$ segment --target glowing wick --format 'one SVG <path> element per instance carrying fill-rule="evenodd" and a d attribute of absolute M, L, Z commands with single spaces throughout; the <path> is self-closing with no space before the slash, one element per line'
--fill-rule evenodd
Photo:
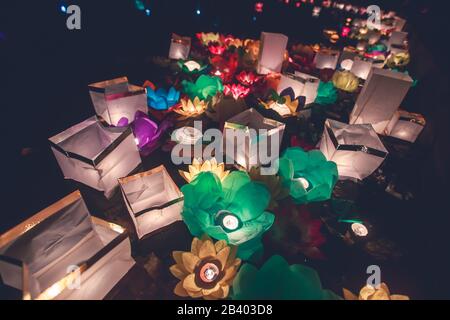
<path fill-rule="evenodd" d="M 357 223 L 353 223 L 351 227 L 353 232 L 358 236 L 361 237 L 366 237 L 368 234 L 368 230 L 363 224 Z"/>

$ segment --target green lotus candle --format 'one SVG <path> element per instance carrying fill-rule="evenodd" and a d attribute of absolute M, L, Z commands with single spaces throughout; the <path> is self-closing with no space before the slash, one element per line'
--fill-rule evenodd
<path fill-rule="evenodd" d="M 221 79 L 213 76 L 201 75 L 195 82 L 185 81 L 187 80 L 182 81 L 183 92 L 189 96 L 193 100 L 196 96 L 201 100 L 206 100 L 206 99 L 214 97 L 218 92 L 222 92 L 224 89 L 224 87 Z"/>
<path fill-rule="evenodd" d="M 318 88 L 317 95 L 315 102 L 315 103 L 319 104 L 324 105 L 332 104 L 336 102 L 338 97 L 337 91 L 333 84 L 334 83 L 330 81 L 328 82 L 323 82 L 321 81 Z"/>
<path fill-rule="evenodd" d="M 183 219 L 192 235 L 199 237 L 204 233 L 217 240 L 224 240 L 229 244 L 238 246 L 238 256 L 246 261 L 263 249 L 261 240 L 263 235 L 272 225 L 274 221 L 274 215 L 266 211 L 270 201 L 270 193 L 263 184 L 252 181 L 246 172 L 231 172 L 222 182 L 213 172 L 202 172 L 192 182 L 181 189 L 184 195 L 184 206 L 182 214 Z"/>
<path fill-rule="evenodd" d="M 289 265 L 283 257 L 279 256 L 273 256 L 259 269 L 248 263 L 243 265 L 233 281 L 233 287 L 232 299 L 235 300 L 340 300 L 341 298 L 331 291 L 323 289 L 319 276 L 315 270 L 302 265 Z"/>
<path fill-rule="evenodd" d="M 187 61 L 181 60 L 179 60 L 177 64 L 182 71 L 183 72 L 190 75 L 196 75 L 201 73 L 209 66 L 205 64 L 203 65 L 196 61 L 192 60 Z"/>
<path fill-rule="evenodd" d="M 291 196 L 297 204 L 309 203 L 310 202 L 324 201 L 330 199 L 333 189 L 338 179 L 338 174 L 337 167 L 335 163 L 327 160 L 321 151 L 317 150 L 306 152 L 300 148 L 288 148 L 279 161 L 279 174 L 284 184 L 290 191 Z"/>

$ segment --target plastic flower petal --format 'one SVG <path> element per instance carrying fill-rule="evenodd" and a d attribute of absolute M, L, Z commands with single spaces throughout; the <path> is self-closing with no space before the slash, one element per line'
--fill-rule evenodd
<path fill-rule="evenodd" d="M 262 78 L 257 76 L 253 73 L 254 72 L 248 71 L 250 72 L 242 71 L 236 76 L 236 79 L 243 85 L 247 86 L 251 86 L 257 82 Z"/>
<path fill-rule="evenodd" d="M 223 85 L 221 79 L 217 77 L 213 77 L 205 75 L 201 75 L 196 81 L 195 83 L 186 80 L 182 81 L 183 92 L 188 95 L 191 99 L 195 99 L 197 97 L 201 100 L 206 100 L 207 98 L 211 98 L 215 96 L 219 92 L 223 92 Z"/>
<path fill-rule="evenodd" d="M 224 94 L 227 96 L 233 96 L 234 99 L 237 100 L 240 98 L 244 98 L 247 97 L 250 92 L 250 88 L 245 87 L 239 84 L 228 84 L 224 86 Z"/>
<path fill-rule="evenodd" d="M 202 44 L 202 45 L 206 46 L 211 42 L 216 42 L 220 41 L 220 35 L 217 33 L 205 33 L 201 32 L 203 33 L 197 33 L 196 35 Z"/>
<path fill-rule="evenodd" d="M 200 298 L 201 297 L 207 300 L 226 299 L 230 291 L 230 287 L 235 277 L 237 271 L 241 263 L 240 259 L 236 257 L 236 248 L 228 246 L 225 241 L 219 241 L 215 243 L 208 237 L 200 239 L 196 238 L 193 239 L 190 252 L 174 251 L 173 256 L 176 264 L 171 266 L 170 270 L 173 276 L 180 280 L 174 290 L 175 294 L 182 297 Z"/>
<path fill-rule="evenodd" d="M 336 71 L 333 76 L 333 83 L 335 87 L 343 91 L 350 92 L 354 92 L 358 89 L 359 83 L 359 78 L 349 71 Z"/>
<path fill-rule="evenodd" d="M 306 152 L 300 148 L 290 148 L 285 151 L 283 155 L 279 160 L 279 173 L 285 186 L 290 189 L 290 194 L 296 203 L 300 204 L 312 202 L 323 201 L 330 199 L 333 190 L 338 178 L 338 174 L 337 167 L 335 163 L 327 160 L 321 151 L 317 150 Z"/>
<path fill-rule="evenodd" d="M 262 184 L 252 181 L 247 173 L 238 171 L 230 173 L 222 182 L 213 172 L 202 172 L 189 184 L 182 187 L 182 191 L 184 195 L 184 206 L 182 214 L 183 219 L 192 234 L 198 236 L 205 233 L 214 239 L 223 240 L 232 245 L 239 245 L 238 255 L 243 259 L 248 259 L 255 253 L 262 249 L 261 239 L 263 234 L 273 225 L 274 215 L 265 211 L 270 201 L 270 194 L 266 187 Z"/>
<path fill-rule="evenodd" d="M 180 100 L 181 104 L 179 108 L 174 109 L 175 112 L 183 116 L 188 117 L 193 117 L 198 116 L 204 113 L 207 108 L 209 103 L 205 101 L 201 101 L 198 97 L 194 97 L 196 98 L 193 100 L 186 98 L 184 98 Z"/>
<path fill-rule="evenodd" d="M 336 88 L 334 86 L 332 82 L 326 82 L 326 83 L 321 81 L 319 84 L 317 97 L 316 98 L 315 103 L 323 105 L 332 104 L 336 102 L 338 97 Z"/>
<path fill-rule="evenodd" d="M 196 178 L 199 173 L 204 172 L 212 172 L 222 181 L 228 176 L 229 172 L 225 170 L 225 165 L 222 163 L 218 164 L 216 159 L 212 158 L 211 160 L 207 160 L 203 162 L 198 159 L 193 159 L 192 165 L 189 165 L 189 172 L 179 170 L 180 175 L 189 183 Z"/>
<path fill-rule="evenodd" d="M 147 89 L 147 95 L 148 105 L 154 109 L 159 110 L 166 110 L 175 105 L 179 101 L 180 97 L 180 92 L 173 87 L 168 90 L 161 88 L 156 91 L 149 87 Z"/>
<path fill-rule="evenodd" d="M 233 292 L 231 296 L 233 300 L 338 300 L 342 299 L 332 292 L 328 290 L 323 290 L 319 276 L 316 271 L 308 267 L 301 265 L 289 265 L 283 257 L 279 256 L 273 256 L 259 269 L 248 263 L 243 265 L 236 276 L 233 283 Z"/>
<path fill-rule="evenodd" d="M 213 42 L 209 44 L 208 47 L 209 52 L 214 55 L 221 55 L 225 52 L 226 48 L 226 46 L 219 42 Z"/>
<path fill-rule="evenodd" d="M 202 65 L 198 62 L 193 60 L 186 61 L 182 60 L 178 60 L 178 65 L 182 71 L 183 72 L 187 74 L 194 75 L 202 73 L 207 67 L 207 65 L 206 64 Z"/>
<path fill-rule="evenodd" d="M 359 296 L 357 296 L 348 290 L 344 288 L 343 292 L 345 300 L 410 300 L 409 296 L 401 295 L 391 295 L 388 287 L 385 283 L 381 283 L 378 287 L 374 287 L 369 285 L 367 285 L 360 290 Z"/>

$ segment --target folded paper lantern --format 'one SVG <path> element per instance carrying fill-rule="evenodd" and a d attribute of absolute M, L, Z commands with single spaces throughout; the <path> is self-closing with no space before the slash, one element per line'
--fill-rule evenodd
<path fill-rule="evenodd" d="M 340 54 L 340 52 L 339 51 L 331 50 L 322 50 L 317 53 L 314 59 L 314 63 L 317 69 L 336 69 Z"/>
<path fill-rule="evenodd" d="M 102 124 L 96 117 L 92 117 L 50 138 L 51 148 L 62 171 L 66 179 L 72 179 L 87 185 L 97 190 L 104 192 L 106 197 L 110 197 L 115 189 L 118 185 L 118 178 L 126 176 L 136 168 L 142 162 L 139 153 L 131 127 L 125 128 L 105 128 Z"/>
<path fill-rule="evenodd" d="M 257 72 L 260 74 L 267 74 L 273 72 L 281 72 L 282 67 L 285 53 L 288 41 L 288 37 L 282 34 L 262 32 L 261 35 L 261 43 L 259 51 L 259 58 L 257 68 Z"/>
<path fill-rule="evenodd" d="M 350 124 L 371 124 L 377 133 L 382 134 L 390 121 L 402 102 L 413 82 L 410 76 L 406 74 L 398 72 L 382 69 L 372 68 L 350 116 Z"/>
<path fill-rule="evenodd" d="M 177 60 L 181 59 L 185 60 L 188 59 L 191 46 L 191 38 L 189 37 L 182 37 L 174 33 L 172 35 L 171 43 L 169 51 L 169 58 Z"/>
<path fill-rule="evenodd" d="M 131 249 L 130 242 L 124 229 L 119 226 L 91 216 L 81 196 L 80 192 L 76 191 L 30 218 L 4 234 L 0 236 L 0 274 L 5 284 L 23 291 L 23 299 L 92 300 L 99 300 L 104 298 L 108 293 L 133 266 L 135 262 L 131 256 Z"/>
<path fill-rule="evenodd" d="M 200 238 L 194 238 L 191 245 L 191 250 L 187 252 L 178 251 L 174 251 L 172 255 L 176 263 L 170 267 L 171 273 L 180 281 L 174 289 L 174 293 L 181 297 L 202 298 L 209 300 L 225 299 L 229 296 L 230 288 L 242 260 L 236 257 L 236 247 L 227 245 L 226 241 L 222 240 L 215 243 L 208 236 Z"/>
<path fill-rule="evenodd" d="M 280 82 L 278 88 L 278 94 L 288 88 L 292 88 L 295 94 L 295 97 L 304 96 L 306 100 L 305 104 L 307 105 L 314 102 L 317 96 L 317 92 L 319 84 L 319 79 L 304 73 L 296 71 L 294 75 L 290 74 L 282 74 Z"/>
<path fill-rule="evenodd" d="M 414 143 L 424 128 L 426 124 L 426 120 L 422 115 L 399 110 L 394 115 L 394 116 L 387 127 L 385 134 L 392 137 L 412 143 Z"/>
<path fill-rule="evenodd" d="M 140 239 L 149 234 L 175 222 L 181 220 L 180 214 L 183 204 L 182 194 L 163 165 L 149 171 L 124 178 L 119 179 L 120 188 L 127 208 L 130 214 L 136 229 L 138 238 Z"/>
<path fill-rule="evenodd" d="M 362 180 L 371 175 L 383 162 L 387 156 L 388 152 L 371 125 L 350 125 L 328 119 L 325 123 L 324 133 L 320 145 L 320 149 L 327 159 L 336 163 L 337 165 L 340 179 L 352 178 Z"/>
<path fill-rule="evenodd" d="M 233 117 L 226 122 L 224 126 L 224 147 L 227 157 L 231 157 L 236 163 L 247 170 L 249 170 L 254 166 L 266 165 L 270 163 L 275 159 L 278 158 L 279 150 L 283 136 L 285 124 L 268 118 L 265 118 L 253 108 L 245 111 Z M 266 159 L 261 159 L 260 154 L 266 155 Z M 233 150 L 228 150 L 227 146 L 233 146 Z"/>
<path fill-rule="evenodd" d="M 256 253 L 262 251 L 263 247 L 261 242 L 262 236 L 272 225 L 274 221 L 274 215 L 266 211 L 270 201 L 270 193 L 263 184 L 252 182 L 247 172 L 233 171 L 222 182 L 213 172 L 202 172 L 189 184 L 181 187 L 184 197 L 184 206 L 182 214 L 183 219 L 192 235 L 198 236 L 205 234 L 217 240 L 224 240 L 229 244 L 238 246 L 238 256 L 246 261 Z"/>
<path fill-rule="evenodd" d="M 338 180 L 338 171 L 335 163 L 327 160 L 320 150 L 315 150 L 306 152 L 299 148 L 288 148 L 279 160 L 279 174 L 284 186 L 290 190 L 290 194 L 296 203 L 301 204 L 312 202 L 323 201 L 330 199 L 333 190 L 335 185 Z"/>
<path fill-rule="evenodd" d="M 350 70 L 351 72 L 359 78 L 366 80 L 369 74 L 372 67 L 372 63 L 371 61 L 367 61 L 357 58 L 353 61 L 353 64 Z"/>
<path fill-rule="evenodd" d="M 319 276 L 315 270 L 299 264 L 295 265 L 289 265 L 287 261 L 280 256 L 272 256 L 259 270 L 251 264 L 247 263 L 243 265 L 234 279 L 232 300 L 254 300 L 258 301 L 263 300 L 340 300 L 341 298 L 331 291 L 323 289 Z"/>
<path fill-rule="evenodd" d="M 118 79 L 109 80 L 92 84 L 89 85 L 90 96 L 95 108 L 96 114 L 104 120 L 110 125 L 116 126 L 119 122 L 125 118 L 130 122 L 134 119 L 135 113 L 138 111 L 147 112 L 147 105 L 145 88 L 129 84 L 127 77 L 117 78 Z"/>

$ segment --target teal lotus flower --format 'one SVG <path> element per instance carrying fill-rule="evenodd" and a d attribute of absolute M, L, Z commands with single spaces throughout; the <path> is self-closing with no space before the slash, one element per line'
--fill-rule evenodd
<path fill-rule="evenodd" d="M 214 97 L 218 92 L 222 92 L 224 89 L 224 87 L 221 79 L 213 76 L 201 75 L 196 81 L 195 83 L 186 80 L 182 81 L 183 92 L 189 96 L 193 100 L 196 96 L 201 100 L 206 100 L 206 99 Z"/>
<path fill-rule="evenodd" d="M 178 60 L 178 65 L 182 71 L 183 72 L 190 75 L 196 75 L 202 73 L 209 66 L 206 64 L 202 65 L 199 63 L 193 60 L 186 61 L 182 60 Z"/>
<path fill-rule="evenodd" d="M 238 246 L 238 256 L 244 260 L 248 260 L 256 253 L 260 253 L 263 249 L 261 240 L 263 233 L 270 229 L 274 221 L 274 215 L 266 211 L 270 201 L 270 193 L 262 183 L 252 182 L 250 176 L 245 172 L 231 172 L 222 182 L 213 172 L 204 172 L 199 174 L 190 184 L 183 186 L 181 190 L 184 195 L 184 206 L 182 214 L 183 219 L 192 235 L 199 237 L 205 233 L 216 240 L 224 240 L 229 244 Z"/>
<path fill-rule="evenodd" d="M 259 270 L 249 263 L 243 265 L 234 280 L 232 298 L 234 300 L 343 300 L 331 291 L 323 289 L 319 276 L 315 270 L 302 265 L 289 265 L 283 257 L 279 256 L 272 256 Z"/>
<path fill-rule="evenodd" d="M 178 103 L 180 98 L 180 92 L 173 87 L 168 90 L 161 88 L 155 91 L 151 88 L 147 86 L 147 97 L 148 105 L 154 109 L 159 110 L 166 110 Z"/>
<path fill-rule="evenodd" d="M 338 178 L 338 174 L 337 165 L 333 162 L 327 160 L 321 151 L 317 150 L 306 152 L 300 148 L 288 148 L 279 160 L 279 174 L 283 182 L 284 186 L 290 190 L 290 194 L 297 204 L 302 204 L 311 202 L 324 201 L 330 199 L 333 190 Z"/>
<path fill-rule="evenodd" d="M 337 101 L 338 95 L 337 91 L 333 84 L 333 82 L 322 82 L 322 80 L 319 84 L 317 97 L 316 98 L 315 103 L 323 105 L 333 104 Z"/>

